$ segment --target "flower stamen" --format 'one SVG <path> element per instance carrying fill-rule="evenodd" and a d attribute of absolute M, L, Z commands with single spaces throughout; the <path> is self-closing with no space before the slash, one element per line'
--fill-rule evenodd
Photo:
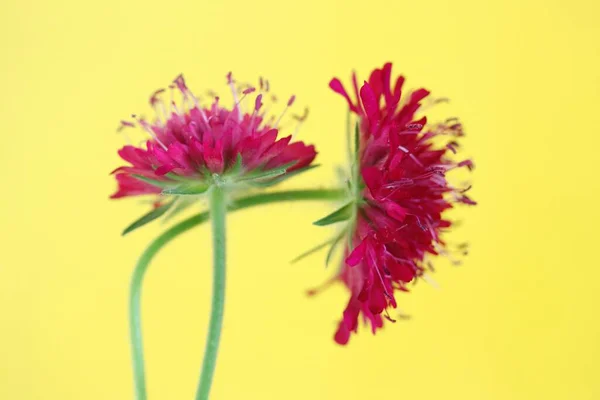
<path fill-rule="evenodd" d="M 273 127 L 276 128 L 286 113 L 288 109 L 292 106 L 295 100 L 295 95 L 292 95 L 288 101 L 284 109 L 274 124 Z"/>

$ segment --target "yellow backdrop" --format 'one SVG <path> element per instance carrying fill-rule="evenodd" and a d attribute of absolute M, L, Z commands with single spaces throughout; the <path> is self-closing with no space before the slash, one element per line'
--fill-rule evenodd
<path fill-rule="evenodd" d="M 600 323 L 598 319 L 600 270 L 597 257 L 598 195 L 600 188 L 597 163 L 600 53 L 597 3 L 591 0 L 425 1 L 173 1 L 3 1 L 0 7 L 0 124 L 0 173 L 3 193 L 0 197 L 0 399 L 132 399 L 126 306 L 128 282 L 134 263 L 150 239 L 166 228 L 157 223 L 122 239 L 119 231 L 146 209 L 135 200 L 108 201 L 115 185 L 108 173 L 120 163 L 115 151 L 125 140 L 114 132 L 119 120 L 134 112 L 148 112 L 147 96 L 183 71 L 192 90 L 225 89 L 224 75 L 231 69 L 244 80 L 266 75 L 281 98 L 295 92 L 299 104 L 308 104 L 312 112 L 299 137 L 318 145 L 321 168 L 287 184 L 285 188 L 334 184 L 334 166 L 344 160 L 344 101 L 326 87 L 333 74 L 346 79 L 353 67 L 363 74 L 389 60 L 407 76 L 409 87 L 422 85 L 453 101 L 441 111 L 462 117 L 468 134 L 464 149 L 477 160 L 472 195 L 481 205 L 457 213 L 463 224 L 452 238 L 471 242 L 471 253 L 461 268 L 441 261 L 434 277 L 440 289 L 422 283 L 400 298 L 400 308 L 413 319 L 389 325 L 375 337 L 364 331 L 342 349 L 331 338 L 347 297 L 339 286 L 309 299 L 304 290 L 324 281 L 332 270 L 324 270 L 322 253 L 293 266 L 288 261 L 331 233 L 310 223 L 331 209 L 323 204 L 280 205 L 253 209 L 230 217 L 228 294 L 223 338 L 213 399 L 371 399 L 379 395 L 398 399 L 600 399 Z M 158 256 L 149 273 L 143 304 L 149 388 L 151 399 L 192 399 L 203 349 L 210 290 L 210 241 L 205 225 L 179 239 Z"/>

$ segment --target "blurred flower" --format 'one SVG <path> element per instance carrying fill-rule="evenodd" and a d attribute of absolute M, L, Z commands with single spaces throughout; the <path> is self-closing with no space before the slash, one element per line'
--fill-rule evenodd
<path fill-rule="evenodd" d="M 415 116 L 421 111 L 422 101 L 430 94 L 425 88 L 403 93 L 404 77 L 398 77 L 392 87 L 390 63 L 372 72 L 369 79 L 359 90 L 355 74 L 353 79 L 354 101 L 337 78 L 330 81 L 330 88 L 346 98 L 351 113 L 357 116 L 353 159 L 348 186 L 349 201 L 340 209 L 315 223 L 320 226 L 347 220 L 347 228 L 333 242 L 335 246 L 345 234 L 348 240 L 345 249 L 345 261 L 336 277 L 350 289 L 350 297 L 335 335 L 335 342 L 347 344 L 351 333 L 357 331 L 359 317 L 370 324 L 373 333 L 383 325 L 383 317 L 393 321 L 387 310 L 397 306 L 395 291 L 407 291 L 407 284 L 415 279 L 424 277 L 427 255 L 447 254 L 446 245 L 440 234 L 452 226 L 451 221 L 443 217 L 443 213 L 456 203 L 475 204 L 465 193 L 470 187 L 460 188 L 452 186 L 446 179 L 446 173 L 461 167 L 472 168 L 473 164 L 468 160 L 457 162 L 451 158 L 458 148 L 457 139 L 463 135 L 462 125 L 454 118 L 435 124 L 428 124 L 426 117 Z M 440 101 L 432 100 L 430 105 Z"/>
<path fill-rule="evenodd" d="M 181 75 L 170 85 L 171 99 L 168 107 L 163 100 L 165 89 L 156 90 L 149 99 L 157 115 L 153 122 L 134 116 L 135 122 L 122 121 L 119 131 L 139 125 L 150 137 L 143 146 L 128 145 L 119 150 L 120 157 L 131 165 L 119 167 L 114 172 L 119 188 L 111 197 L 116 198 L 149 194 L 178 195 L 188 195 L 201 194 L 213 184 L 237 186 L 252 184 L 267 184 L 279 182 L 287 172 L 305 169 L 316 157 L 315 148 L 300 141 L 292 142 L 292 135 L 278 139 L 281 120 L 295 100 L 295 96 L 291 97 L 278 117 L 273 116 L 268 119 L 262 101 L 276 101 L 274 96 L 269 97 L 269 83 L 261 78 L 258 89 L 248 84 L 237 85 L 230 72 L 226 77 L 235 102 L 231 108 L 221 105 L 219 97 L 212 93 L 212 104 L 202 107 L 199 98 L 190 91 Z M 182 100 L 179 105 L 173 100 L 173 91 L 181 92 Z M 244 111 L 244 99 L 255 94 L 254 100 Z M 300 126 L 307 113 L 303 116 L 294 116 Z"/>

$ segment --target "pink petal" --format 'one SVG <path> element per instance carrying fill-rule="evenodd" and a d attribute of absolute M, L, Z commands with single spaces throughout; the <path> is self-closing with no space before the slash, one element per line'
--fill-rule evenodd
<path fill-rule="evenodd" d="M 345 345 L 348 343 L 350 336 L 350 331 L 345 325 L 343 322 L 339 322 L 338 328 L 334 336 L 334 338 L 335 342 L 341 345 Z"/>
<path fill-rule="evenodd" d="M 366 254 L 366 240 L 363 240 L 359 245 L 355 247 L 353 251 L 349 254 L 345 261 L 347 265 L 351 266 L 355 266 L 361 262 L 364 258 Z"/>
<path fill-rule="evenodd" d="M 379 106 L 374 92 L 370 85 L 365 81 L 360 91 L 360 95 L 365 113 L 371 124 L 375 123 L 379 112 Z"/>
<path fill-rule="evenodd" d="M 377 194 L 383 183 L 383 175 L 381 170 L 377 167 L 368 167 L 362 169 L 361 174 L 365 183 L 374 197 L 377 197 Z"/>
<path fill-rule="evenodd" d="M 416 103 L 420 101 L 431 93 L 427 90 L 422 88 L 417 90 L 411 94 L 410 103 Z"/>
<path fill-rule="evenodd" d="M 406 218 L 407 210 L 399 205 L 395 203 L 392 201 L 388 201 L 384 204 L 384 208 L 387 214 L 398 221 L 401 222 Z"/>
<path fill-rule="evenodd" d="M 155 174 L 158 176 L 163 176 L 175 169 L 175 166 L 173 165 L 162 165 L 155 170 Z"/>
<path fill-rule="evenodd" d="M 353 103 L 343 85 L 339 79 L 335 78 L 330 81 L 329 86 L 333 91 L 341 95 L 345 98 L 348 103 L 349 106 L 352 111 L 357 112 L 357 108 L 356 107 Z"/>

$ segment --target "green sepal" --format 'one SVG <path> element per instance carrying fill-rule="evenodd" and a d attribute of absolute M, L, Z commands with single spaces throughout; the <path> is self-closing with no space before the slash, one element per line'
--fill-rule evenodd
<path fill-rule="evenodd" d="M 237 155 L 235 164 L 232 166 L 228 173 L 232 175 L 232 176 L 236 176 L 240 174 L 243 170 L 243 162 L 241 153 L 238 153 Z"/>
<path fill-rule="evenodd" d="M 169 195 L 197 195 L 201 194 L 205 192 L 210 188 L 211 184 L 209 182 L 199 181 L 193 182 L 183 183 L 176 186 L 167 188 L 162 191 L 162 194 Z"/>
<path fill-rule="evenodd" d="M 164 175 L 176 182 L 172 182 L 175 183 L 180 182 L 187 183 L 198 182 L 199 178 L 196 176 L 192 176 L 188 177 L 175 174 L 171 172 Z"/>
<path fill-rule="evenodd" d="M 354 159 L 352 150 L 351 135 L 352 128 L 351 127 L 351 112 L 352 111 L 348 110 L 346 120 L 346 139 L 347 153 L 348 161 L 351 165 Z"/>
<path fill-rule="evenodd" d="M 173 182 L 163 181 L 158 180 L 146 177 L 141 175 L 133 174 L 132 177 L 136 179 L 152 185 L 161 188 L 167 188 L 171 186 L 172 186 Z"/>
<path fill-rule="evenodd" d="M 296 164 L 296 161 L 283 165 L 279 167 L 267 170 L 258 169 L 254 171 L 236 178 L 235 179 L 236 182 L 253 181 L 260 181 L 266 179 L 275 178 L 285 174 L 288 168 L 289 168 Z"/>
<path fill-rule="evenodd" d="M 170 208 L 174 203 L 174 201 L 169 201 L 171 202 L 162 205 L 152 210 L 135 221 L 126 228 L 124 230 L 122 233 L 123 236 L 149 223 L 165 214 Z"/>
<path fill-rule="evenodd" d="M 348 232 L 350 232 L 347 236 L 347 247 L 348 249 L 352 249 L 353 247 L 353 237 L 352 232 L 354 232 L 355 228 L 355 223 L 351 223 L 348 228 Z"/>
<path fill-rule="evenodd" d="M 306 251 L 295 258 L 291 261 L 289 262 L 293 264 L 316 252 L 327 246 L 329 244 L 333 242 L 337 238 L 332 238 Z"/>
<path fill-rule="evenodd" d="M 326 267 L 327 267 L 333 254 L 335 250 L 335 249 L 343 237 L 346 233 L 346 231 L 342 231 L 334 240 L 328 252 L 326 259 Z"/>
<path fill-rule="evenodd" d="M 265 171 L 259 171 L 249 174 L 241 176 L 235 179 L 236 182 L 240 182 L 260 180 L 278 177 L 286 173 L 286 168 L 278 168 Z"/>
<path fill-rule="evenodd" d="M 252 185 L 260 187 L 269 187 L 282 182 L 294 176 L 296 176 L 302 173 L 321 166 L 318 164 L 313 164 L 315 165 L 310 165 L 281 175 L 267 181 L 256 181 L 252 182 Z"/>
<path fill-rule="evenodd" d="M 354 141 L 355 143 L 355 158 L 354 162 L 358 165 L 359 165 L 360 157 L 360 136 L 359 123 L 358 121 L 355 125 Z"/>
<path fill-rule="evenodd" d="M 352 202 L 349 202 L 337 210 L 323 218 L 312 223 L 315 225 L 320 226 L 324 226 L 332 224 L 350 219 L 352 215 L 353 207 Z"/>

